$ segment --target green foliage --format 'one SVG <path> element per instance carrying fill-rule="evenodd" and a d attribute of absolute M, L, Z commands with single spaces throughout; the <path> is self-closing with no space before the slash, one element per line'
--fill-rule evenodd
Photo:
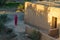
<path fill-rule="evenodd" d="M 25 6 L 21 4 L 19 5 L 20 9 L 23 9 L 24 7 Z"/>
<path fill-rule="evenodd" d="M 4 29 L 5 27 L 4 23 L 5 24 L 6 23 L 8 18 L 7 19 L 7 14 L 3 14 L 1 15 L 0 16 L 0 31 Z"/>
<path fill-rule="evenodd" d="M 7 22 L 7 14 L 4 14 L 0 15 L 0 22 L 4 23 Z"/>
<path fill-rule="evenodd" d="M 5 6 L 10 7 L 16 7 L 21 3 L 17 2 L 9 2 L 8 4 L 7 2 Z"/>
<path fill-rule="evenodd" d="M 7 33 L 8 34 L 12 33 L 13 29 L 9 28 L 6 30 L 8 30 Z"/>
<path fill-rule="evenodd" d="M 41 36 L 40 32 L 34 30 L 31 34 L 30 36 L 32 40 L 40 40 Z"/>
<path fill-rule="evenodd" d="M 0 25 L 0 33 L 1 31 L 2 30 L 4 29 L 4 24 L 1 20 Z"/>
<path fill-rule="evenodd" d="M 26 1 L 32 1 L 30 0 L 23 0 Z"/>
<path fill-rule="evenodd" d="M 23 12 L 24 8 L 24 5 L 23 4 L 19 4 L 17 8 L 17 10 L 19 10 Z"/>
<path fill-rule="evenodd" d="M 6 5 L 5 4 L 7 0 L 0 0 L 0 6 Z"/>
<path fill-rule="evenodd" d="M 0 33 L 3 31 L 7 33 L 8 34 L 12 33 L 13 30 L 11 28 L 7 28 L 5 25 L 5 23 L 8 21 L 9 17 L 8 19 L 7 14 L 4 14 L 0 15 Z"/>

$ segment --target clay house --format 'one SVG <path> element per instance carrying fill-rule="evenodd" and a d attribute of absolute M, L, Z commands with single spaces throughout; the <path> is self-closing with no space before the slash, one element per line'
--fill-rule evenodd
<path fill-rule="evenodd" d="M 41 32 L 42 36 L 41 40 L 59 40 L 60 36 L 60 6 L 59 2 L 56 1 L 54 2 L 40 1 L 36 2 L 26 2 L 25 5 L 25 12 L 24 21 L 26 25 L 26 31 L 27 33 L 31 33 L 33 29 L 38 30 Z"/>

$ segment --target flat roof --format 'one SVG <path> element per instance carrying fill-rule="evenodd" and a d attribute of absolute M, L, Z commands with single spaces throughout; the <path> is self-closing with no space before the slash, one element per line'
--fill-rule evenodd
<path fill-rule="evenodd" d="M 35 1 L 31 3 L 40 4 L 46 6 L 56 7 L 60 8 L 60 1 L 51 2 L 47 1 Z"/>

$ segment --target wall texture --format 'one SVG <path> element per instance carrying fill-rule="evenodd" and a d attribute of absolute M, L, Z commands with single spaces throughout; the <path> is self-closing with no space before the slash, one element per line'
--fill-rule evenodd
<path fill-rule="evenodd" d="M 50 28 L 51 30 L 52 24 L 52 17 L 56 17 L 57 19 L 57 28 L 59 28 L 59 35 L 60 33 L 60 20 L 59 22 L 60 18 L 60 8 L 58 7 L 53 7 L 55 6 L 49 7 L 49 5 L 42 4 L 38 4 L 29 2 L 26 2 L 25 5 L 25 15 L 24 19 L 25 17 L 25 22 L 32 25 L 36 26 L 38 28 L 42 29 L 47 30 L 47 33 L 49 33 Z"/>
<path fill-rule="evenodd" d="M 56 7 L 49 7 L 50 9 L 50 11 L 48 15 L 48 21 L 50 24 L 51 26 L 52 22 L 52 17 L 56 17 L 57 19 L 57 28 L 59 28 L 59 35 L 60 33 L 60 8 Z"/>
<path fill-rule="evenodd" d="M 36 26 L 39 26 L 39 28 L 47 29 L 48 30 L 49 29 L 48 20 L 48 15 L 46 10 L 48 9 L 44 6 L 39 4 L 36 4 L 32 3 L 34 4 L 30 3 L 26 3 L 25 6 L 25 16 L 26 14 L 25 18 L 26 22 L 27 22 Z M 26 6 L 27 4 L 28 6 L 28 7 Z M 28 4 L 29 4 L 30 5 L 28 5 Z"/>

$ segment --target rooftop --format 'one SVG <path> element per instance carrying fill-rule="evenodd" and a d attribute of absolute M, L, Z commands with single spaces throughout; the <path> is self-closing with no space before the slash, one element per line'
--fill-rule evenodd
<path fill-rule="evenodd" d="M 60 8 L 60 1 L 51 2 L 47 1 L 36 1 L 38 2 L 35 1 L 31 3 L 34 3 L 39 4 L 52 7 L 56 7 Z"/>

